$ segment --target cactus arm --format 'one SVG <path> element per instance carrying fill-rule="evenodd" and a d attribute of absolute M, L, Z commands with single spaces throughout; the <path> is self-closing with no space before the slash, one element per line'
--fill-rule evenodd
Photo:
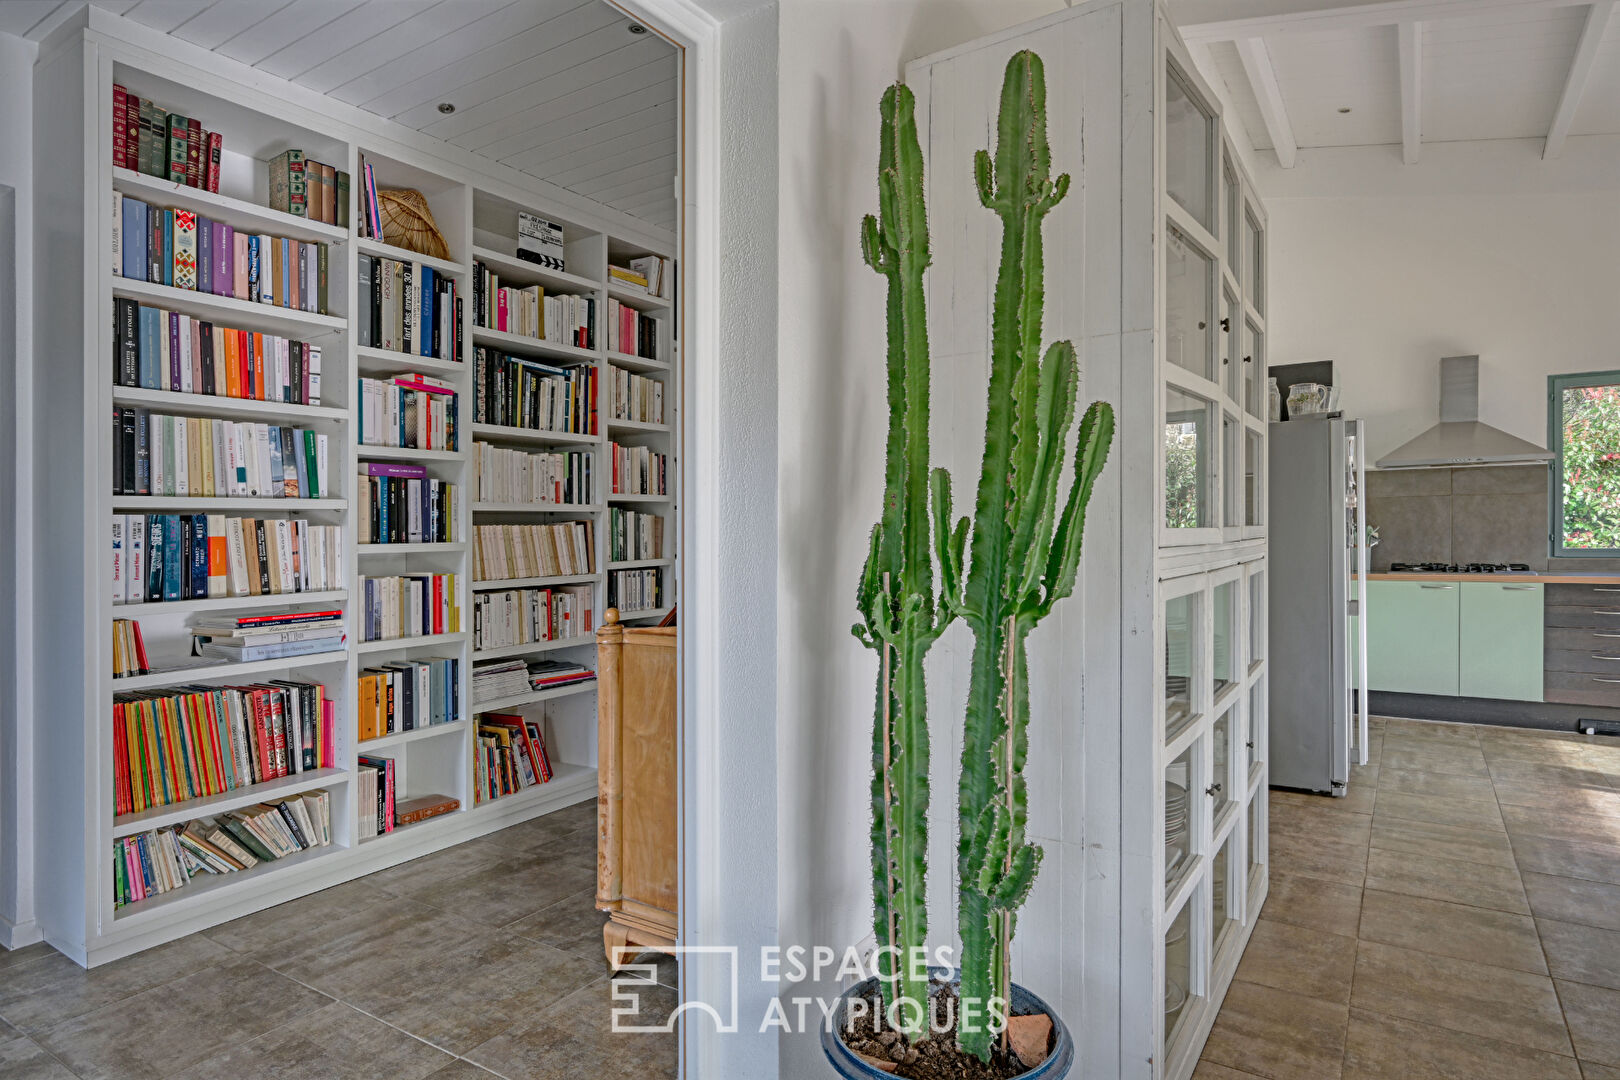
<path fill-rule="evenodd" d="M 1107 402 L 1094 402 L 1087 410 L 1080 425 L 1076 453 L 1074 474 L 1066 503 L 1055 532 L 1045 577 L 1045 595 L 1041 602 L 1039 614 L 1043 618 L 1056 602 L 1072 593 L 1080 560 L 1086 509 L 1096 481 L 1106 463 L 1114 432 L 1115 418 L 1112 407 Z"/>

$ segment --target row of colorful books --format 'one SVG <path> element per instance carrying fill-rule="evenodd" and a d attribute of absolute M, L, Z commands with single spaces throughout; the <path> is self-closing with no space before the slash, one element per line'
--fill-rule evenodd
<path fill-rule="evenodd" d="M 115 604 L 175 601 L 232 596 L 251 596 L 331 590 L 344 588 L 343 527 L 315 524 L 302 518 L 282 519 L 231 517 L 215 514 L 114 514 L 112 520 L 112 597 Z"/>
<path fill-rule="evenodd" d="M 402 661 L 364 669 L 357 679 L 357 736 L 362 741 L 454 722 L 460 719 L 459 659 L 434 657 Z"/>
<path fill-rule="evenodd" d="M 113 385 L 189 394 L 313 405 L 321 404 L 321 346 L 266 333 L 223 327 L 164 308 L 141 304 L 127 297 L 114 298 Z"/>
<path fill-rule="evenodd" d="M 113 675 L 115 679 L 149 674 L 151 670 L 139 622 L 129 619 L 113 619 Z"/>
<path fill-rule="evenodd" d="M 474 443 L 474 497 L 476 501 L 512 504 L 539 504 L 563 506 L 592 503 L 594 454 L 590 451 L 531 452 L 501 447 L 479 441 Z"/>
<path fill-rule="evenodd" d="M 164 107 L 130 93 L 121 84 L 113 84 L 113 166 L 170 180 L 176 183 L 213 192 L 218 192 L 223 142 L 221 134 L 204 129 L 198 119 L 170 112 Z"/>
<path fill-rule="evenodd" d="M 360 441 L 363 446 L 401 447 L 429 450 L 458 450 L 458 416 L 459 396 L 450 383 L 416 373 L 409 373 L 392 378 L 377 379 L 362 377 L 358 380 L 360 408 Z"/>
<path fill-rule="evenodd" d="M 112 715 L 116 813 L 121 815 L 243 788 L 269 780 L 336 765 L 335 707 L 321 684 L 280 680 L 251 686 L 193 686 L 115 695 Z"/>
<path fill-rule="evenodd" d="M 455 574 L 417 574 L 413 575 L 361 577 L 362 632 L 364 641 L 388 640 L 460 632 L 459 576 Z"/>
<path fill-rule="evenodd" d="M 478 347 L 474 356 L 474 382 L 475 423 L 594 436 L 597 431 L 597 398 L 598 376 L 595 366 L 585 364 L 558 366 Z"/>
<path fill-rule="evenodd" d="M 475 761 L 474 792 L 476 804 L 519 792 L 523 789 L 548 782 L 553 774 L 540 722 L 518 714 L 484 713 L 478 719 Z"/>
<path fill-rule="evenodd" d="M 458 485 L 427 476 L 424 466 L 391 462 L 361 462 L 357 480 L 357 504 L 354 509 L 360 544 L 453 542 L 461 538 L 455 512 Z"/>
<path fill-rule="evenodd" d="M 477 326 L 511 334 L 584 349 L 595 349 L 598 301 L 593 296 L 564 293 L 547 294 L 541 285 L 517 286 L 503 285 L 499 275 L 482 262 L 475 262 L 473 275 L 474 319 Z"/>
<path fill-rule="evenodd" d="M 594 524 L 589 518 L 541 525 L 478 525 L 474 527 L 474 580 L 479 581 L 505 581 L 522 578 L 590 574 L 595 572 Z"/>
<path fill-rule="evenodd" d="M 272 306 L 323 314 L 328 312 L 329 250 L 325 243 L 298 240 L 264 233 L 249 234 L 186 209 L 164 208 L 114 191 L 112 222 L 112 266 L 115 276 Z"/>
<path fill-rule="evenodd" d="M 611 507 L 609 511 L 608 528 L 608 561 L 615 562 L 665 558 L 665 521 L 661 515 Z"/>
<path fill-rule="evenodd" d="M 115 495 L 295 498 L 331 497 L 328 478 L 329 436 L 313 430 L 259 423 L 153 413 L 142 407 L 115 407 L 113 484 Z"/>
<path fill-rule="evenodd" d="M 463 359 L 460 322 L 461 298 L 457 281 L 420 262 L 409 262 L 361 254 L 358 258 L 358 288 L 357 340 L 360 345 L 457 362 Z"/>
<path fill-rule="evenodd" d="M 610 297 L 607 304 L 607 347 L 610 352 L 618 352 L 658 361 L 664 361 L 659 319 Z"/>
<path fill-rule="evenodd" d="M 634 612 L 655 610 L 663 606 L 663 571 L 657 567 L 645 569 L 613 571 L 608 574 L 607 587 L 607 605 L 618 609 L 621 614 L 627 615 Z"/>
<path fill-rule="evenodd" d="M 612 468 L 611 481 L 613 494 L 644 494 L 663 495 L 668 493 L 668 456 L 647 447 L 610 443 Z"/>
<path fill-rule="evenodd" d="M 200 876 L 231 874 L 332 842 L 330 792 L 321 789 L 223 814 L 113 840 L 113 888 L 115 909 L 178 889 Z"/>
<path fill-rule="evenodd" d="M 472 629 L 474 652 L 526 644 L 566 640 L 594 632 L 596 624 L 594 609 L 594 587 L 590 585 L 485 591 L 474 594 Z"/>
<path fill-rule="evenodd" d="M 610 393 L 611 419 L 660 424 L 665 423 L 664 400 L 664 386 L 661 380 L 640 375 L 609 365 L 608 370 Z"/>

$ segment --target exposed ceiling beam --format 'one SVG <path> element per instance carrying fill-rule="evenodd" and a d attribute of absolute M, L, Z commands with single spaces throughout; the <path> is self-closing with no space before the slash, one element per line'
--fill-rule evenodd
<path fill-rule="evenodd" d="M 1281 92 L 1266 44 L 1261 38 L 1245 38 L 1236 42 L 1237 50 L 1254 94 L 1278 161 L 1282 168 L 1289 169 L 1295 166 L 1297 155 L 1297 144 L 1288 119 Z"/>
<path fill-rule="evenodd" d="M 1572 125 L 1582 97 L 1596 62 L 1599 47 L 1615 8 L 1615 0 L 1596 0 L 1589 8 L 1587 18 L 1567 76 L 1563 92 L 1544 145 L 1543 159 L 1556 158 L 1561 152 Z"/>
<path fill-rule="evenodd" d="M 1419 158 L 1421 139 L 1421 46 L 1422 24 L 1414 21 L 1399 23 L 1398 30 L 1403 159 L 1406 165 L 1415 164 Z"/>
<path fill-rule="evenodd" d="M 1546 8 L 1582 6 L 1590 0 L 1387 0 L 1381 3 L 1355 4 L 1273 15 L 1192 23 L 1177 27 L 1184 42 L 1239 41 L 1246 38 L 1268 38 L 1290 33 L 1307 33 L 1395 25 L 1408 22 L 1429 22 L 1458 17 L 1480 17 L 1498 14 L 1522 13 L 1528 8 Z"/>

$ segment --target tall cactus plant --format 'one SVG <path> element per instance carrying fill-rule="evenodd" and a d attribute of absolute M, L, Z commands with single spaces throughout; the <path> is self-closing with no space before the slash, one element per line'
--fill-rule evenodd
<path fill-rule="evenodd" d="M 888 953 L 883 1001 L 896 1027 L 911 1037 L 927 1029 L 928 982 L 909 959 L 924 947 L 927 925 L 925 890 L 929 753 L 923 666 L 926 653 L 943 630 L 949 616 L 935 601 L 928 501 L 929 435 L 929 358 L 923 276 L 930 260 L 921 157 L 911 90 L 895 84 L 882 97 L 878 217 L 865 216 L 860 236 L 865 261 L 887 280 L 887 391 L 889 410 L 883 512 L 871 535 L 870 549 L 856 595 L 862 622 L 853 627 L 857 637 L 880 654 L 873 746 L 872 851 L 875 936 Z"/>
<path fill-rule="evenodd" d="M 965 517 L 950 531 L 950 478 L 940 469 L 933 474 L 935 533 L 942 573 L 942 602 L 965 619 L 975 637 L 964 726 L 958 799 L 959 931 L 962 945 L 959 1044 L 964 1051 L 988 1059 L 997 1026 L 992 1018 L 1011 1001 L 1010 951 L 1018 912 L 1033 886 L 1043 851 L 1026 838 L 1027 792 L 1023 773 L 1028 751 L 1027 636 L 1060 600 L 1071 594 L 1076 580 L 1086 507 L 1112 440 L 1114 418 L 1107 403 L 1092 403 L 1081 421 L 1072 460 L 1066 445 L 1077 395 L 1077 357 L 1070 341 L 1057 341 L 1040 356 L 1044 299 L 1042 228 L 1044 218 L 1067 194 L 1070 176 L 1050 177 L 1043 62 L 1025 50 L 1008 61 L 1001 93 L 995 153 L 977 152 L 974 173 L 982 204 L 1002 218 L 1003 234 L 991 329 L 991 356 L 984 452 L 971 525 Z M 1058 506 L 1059 477 L 1073 460 L 1067 498 Z"/>

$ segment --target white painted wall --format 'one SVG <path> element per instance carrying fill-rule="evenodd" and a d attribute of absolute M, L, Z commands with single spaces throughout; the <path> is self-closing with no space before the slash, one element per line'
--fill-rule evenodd
<path fill-rule="evenodd" d="M 1545 444 L 1547 375 L 1620 367 L 1620 153 L 1620 140 L 1572 139 L 1565 160 L 1542 162 L 1539 140 L 1425 146 L 1419 163 L 1403 168 L 1396 148 L 1302 152 L 1298 170 L 1262 168 L 1256 182 L 1265 195 L 1271 231 L 1270 363 L 1329 358 L 1338 360 L 1344 410 L 1367 419 L 1372 461 L 1437 422 L 1439 357 L 1477 352 L 1481 359 L 1481 419 L 1520 437 Z"/>
<path fill-rule="evenodd" d="M 0 261 L 0 356 L 0 507 L 26 506 L 32 494 L 31 470 L 17 452 L 32 443 L 31 412 L 19 404 L 33 399 L 30 366 L 16 361 L 32 351 L 33 158 L 32 71 L 37 46 L 24 39 L 0 32 L 0 111 L 0 144 L 13 150 L 0 156 Z M 33 599 L 28 515 L 16 515 L 0 531 L 0 945 L 15 947 L 37 940 L 33 898 L 33 772 L 30 680 L 17 676 L 32 669 L 31 650 L 26 636 L 16 630 L 27 622 Z"/>

